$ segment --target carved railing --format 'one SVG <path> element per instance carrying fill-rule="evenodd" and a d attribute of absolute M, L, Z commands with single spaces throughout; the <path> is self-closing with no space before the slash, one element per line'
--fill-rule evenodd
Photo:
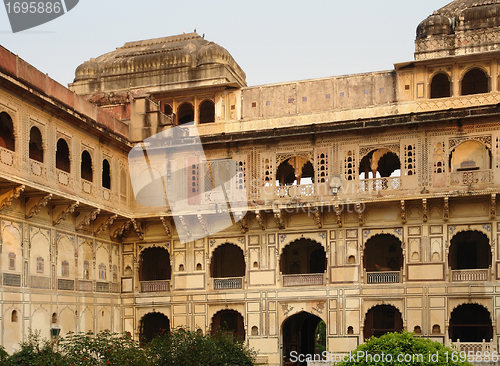
<path fill-rule="evenodd" d="M 111 190 L 103 187 L 102 190 L 103 199 L 108 201 L 111 200 Z"/>
<path fill-rule="evenodd" d="M 61 290 L 69 290 L 74 291 L 75 287 L 74 280 L 60 279 L 58 279 L 58 289 Z"/>
<path fill-rule="evenodd" d="M 324 274 L 295 274 L 293 275 L 283 275 L 282 278 L 284 287 L 300 286 L 304 286 L 323 285 L 324 281 Z"/>
<path fill-rule="evenodd" d="M 30 287 L 32 288 L 45 289 L 49 289 L 50 287 L 50 279 L 49 277 L 39 276 L 31 276 Z"/>
<path fill-rule="evenodd" d="M 487 281 L 489 277 L 489 269 L 467 269 L 463 270 L 451 270 L 451 276 L 452 282 L 471 281 Z"/>
<path fill-rule="evenodd" d="M 56 169 L 57 179 L 60 184 L 67 186 L 69 186 L 71 181 L 71 175 L 68 173 L 59 169 Z"/>
<path fill-rule="evenodd" d="M 277 186 L 276 193 L 278 197 L 310 197 L 314 195 L 314 184 L 305 184 L 301 185 Z"/>
<path fill-rule="evenodd" d="M 21 275 L 19 274 L 3 273 L 3 279 L 2 284 L 5 286 L 11 286 L 20 287 L 21 285 Z"/>
<path fill-rule="evenodd" d="M 389 190 L 396 190 L 401 188 L 401 177 L 382 177 L 384 178 L 363 179 L 360 181 L 359 188 L 359 192 L 367 192 Z"/>
<path fill-rule="evenodd" d="M 482 358 L 476 360 L 485 363 L 484 355 L 489 355 L 491 360 L 492 353 L 497 351 L 496 344 L 491 339 L 488 343 L 484 340 L 481 342 L 461 342 L 458 338 L 457 342 L 453 342 L 449 341 L 451 344 L 452 349 L 458 352 L 465 352 L 465 355 L 468 356 L 468 361 L 474 363 L 475 360 L 474 355 Z"/>
<path fill-rule="evenodd" d="M 45 169 L 44 164 L 39 162 L 35 160 L 30 159 L 30 173 L 36 176 L 43 176 L 45 172 Z"/>
<path fill-rule="evenodd" d="M 94 189 L 94 185 L 92 182 L 82 179 L 82 192 L 89 194 L 92 194 Z"/>
<path fill-rule="evenodd" d="M 242 289 L 243 287 L 243 277 L 238 277 L 234 278 L 213 278 L 213 288 L 217 290 L 218 289 Z"/>
<path fill-rule="evenodd" d="M 92 292 L 93 290 L 93 281 L 89 280 L 79 280 L 78 283 L 78 289 L 79 291 Z"/>
<path fill-rule="evenodd" d="M 13 166 L 14 165 L 15 157 L 15 153 L 12 151 L 2 147 L 0 147 L 0 162 L 9 166 Z"/>
<path fill-rule="evenodd" d="M 474 171 L 465 171 L 455 172 L 451 173 L 450 180 L 450 185 L 466 185 L 486 183 L 492 183 L 492 170 L 476 170 Z"/>
<path fill-rule="evenodd" d="M 141 292 L 166 292 L 170 291 L 170 280 L 156 280 L 154 281 L 142 281 L 140 282 Z"/>
<path fill-rule="evenodd" d="M 112 293 L 120 293 L 120 283 L 116 282 L 114 282 L 109 284 L 109 292 Z"/>
<path fill-rule="evenodd" d="M 395 283 L 399 283 L 400 281 L 400 271 L 379 271 L 375 272 L 368 272 L 366 273 L 367 283 L 370 284 L 374 284 Z"/>
<path fill-rule="evenodd" d="M 107 282 L 96 282 L 96 292 L 109 292 L 109 283 Z"/>

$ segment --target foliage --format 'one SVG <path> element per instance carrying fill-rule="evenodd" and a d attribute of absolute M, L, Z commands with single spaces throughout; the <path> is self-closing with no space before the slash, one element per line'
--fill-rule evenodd
<path fill-rule="evenodd" d="M 6 366 L 28 365 L 33 366 L 44 366 L 48 365 L 59 366 L 65 366 L 66 364 L 62 355 L 57 352 L 57 343 L 52 342 L 45 340 L 41 340 L 40 331 L 33 332 L 30 330 L 26 340 L 20 343 L 20 350 L 14 352 L 12 356 L 8 357 L 3 347 L 0 358 L 2 361 L 1 365 Z"/>
<path fill-rule="evenodd" d="M 106 365 L 113 366 L 144 366 L 149 365 L 145 351 L 139 347 L 138 343 L 129 336 L 115 333 L 105 330 L 93 335 L 93 332 L 75 334 L 71 333 L 59 343 L 61 351 L 65 356 L 69 365 L 88 366 Z"/>
<path fill-rule="evenodd" d="M 326 324 L 322 319 L 318 324 L 315 331 L 315 353 L 323 354 L 323 353 L 326 349 Z"/>
<path fill-rule="evenodd" d="M 349 361 L 348 357 L 337 365 L 341 366 L 386 365 L 410 366 L 414 365 L 459 366 L 472 366 L 472 364 L 462 360 L 466 359 L 456 351 L 450 349 L 437 342 L 427 339 L 414 337 L 414 333 L 403 331 L 400 333 L 387 333 L 378 338 L 372 337 L 351 352 L 353 356 Z M 386 357 L 382 361 L 382 354 Z M 357 357 L 359 351 L 360 358 Z M 418 355 L 422 355 L 420 359 Z M 389 356 L 392 361 L 389 361 Z M 380 359 L 377 363 L 378 357 Z"/>
<path fill-rule="evenodd" d="M 219 331 L 214 335 L 203 335 L 202 330 L 194 331 L 186 331 L 182 329 L 178 329 L 168 333 L 164 333 L 159 335 L 152 340 L 149 345 L 149 349 L 152 365 L 157 366 L 223 366 L 227 365 L 236 366 L 251 366 L 255 364 L 256 352 L 247 348 L 245 344 L 242 340 L 234 338 L 232 334 L 223 331 Z"/>

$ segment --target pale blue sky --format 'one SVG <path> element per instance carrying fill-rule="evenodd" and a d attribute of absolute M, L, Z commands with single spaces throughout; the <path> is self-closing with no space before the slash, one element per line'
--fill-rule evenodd
<path fill-rule="evenodd" d="M 84 61 L 111 51 L 127 42 L 191 32 L 196 28 L 198 33 L 226 48 L 246 73 L 248 85 L 254 85 L 391 69 L 396 62 L 413 60 L 415 33 L 418 23 L 437 9 L 447 4 L 448 0 L 301 0 L 266 0 L 239 1 L 219 0 L 206 1 L 196 0 L 175 1 L 165 0 L 80 0 L 79 4 L 67 14 L 46 24 L 16 34 L 12 33 L 5 8 L 0 6 L 0 44 L 64 85 L 73 81 L 75 68 Z"/>

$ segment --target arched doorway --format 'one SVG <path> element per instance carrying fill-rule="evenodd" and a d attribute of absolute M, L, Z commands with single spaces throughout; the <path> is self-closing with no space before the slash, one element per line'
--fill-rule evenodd
<path fill-rule="evenodd" d="M 214 103 L 210 100 L 205 100 L 200 104 L 199 109 L 199 123 L 205 123 L 214 122 L 215 120 L 215 107 Z"/>
<path fill-rule="evenodd" d="M 401 332 L 403 329 L 403 322 L 401 314 L 398 309 L 390 305 L 377 305 L 369 310 L 366 315 L 364 325 L 364 330 L 363 335 L 366 340 L 372 336 L 379 337 L 389 332 Z"/>
<path fill-rule="evenodd" d="M 221 310 L 214 315 L 212 319 L 211 334 L 215 334 L 219 330 L 227 333 L 239 338 L 239 339 L 244 340 L 245 338 L 245 332 L 243 316 L 238 312 L 234 310 Z"/>
<path fill-rule="evenodd" d="M 481 170 L 487 170 L 491 169 L 491 152 L 487 146 L 480 142 L 475 140 L 470 140 L 462 143 L 452 150 L 449 156 L 449 166 L 451 172 Z"/>
<path fill-rule="evenodd" d="M 366 242 L 364 252 L 363 260 L 365 269 L 367 273 L 367 283 L 399 283 L 400 279 L 399 272 L 401 271 L 403 263 L 403 257 L 401 243 L 397 237 L 389 234 L 380 234 L 372 237 Z"/>
<path fill-rule="evenodd" d="M 449 265 L 452 270 L 477 269 L 486 269 L 491 266 L 492 256 L 488 238 L 484 233 L 476 231 L 465 231 L 457 233 L 451 240 L 449 251 Z"/>
<path fill-rule="evenodd" d="M 165 281 L 171 279 L 171 269 L 169 252 L 165 248 L 159 247 L 152 247 L 144 250 L 141 254 L 139 271 L 140 277 L 140 281 Z"/>
<path fill-rule="evenodd" d="M 163 332 L 170 332 L 170 322 L 167 316 L 161 313 L 157 312 L 147 313 L 141 320 L 140 327 L 140 337 L 141 343 L 145 343 L 149 342 L 157 335 Z"/>
<path fill-rule="evenodd" d="M 492 323 L 489 311 L 483 306 L 476 304 L 462 304 L 453 310 L 451 314 L 449 326 L 449 337 L 452 342 L 459 340 L 462 342 L 481 342 L 484 340 L 488 343 L 493 337 L 493 330 Z"/>
<path fill-rule="evenodd" d="M 243 277 L 245 274 L 245 263 L 243 250 L 239 247 L 230 243 L 219 246 L 213 253 L 211 263 L 211 276 L 214 278 Z"/>
<path fill-rule="evenodd" d="M 305 274 L 324 273 L 326 269 L 326 253 L 322 245 L 315 241 L 307 239 L 299 239 L 287 245 L 283 250 L 280 259 L 280 270 L 283 275 Z"/>
<path fill-rule="evenodd" d="M 393 177 L 400 176 L 400 161 L 398 155 L 386 148 L 380 148 L 372 151 L 362 158 L 359 167 L 360 179 L 366 179 L 384 177 Z"/>
<path fill-rule="evenodd" d="M 316 343 L 318 337 L 318 327 L 322 321 L 322 319 L 315 315 L 307 312 L 300 312 L 292 316 L 291 316 L 284 321 L 282 326 L 283 348 L 283 356 L 286 361 L 293 359 L 293 355 L 320 354 L 319 348 Z M 297 365 L 307 365 L 307 361 L 303 363 L 297 363 Z M 320 329 L 319 333 L 323 333 Z"/>
<path fill-rule="evenodd" d="M 180 125 L 194 121 L 194 109 L 192 105 L 190 103 L 186 102 L 186 103 L 181 104 L 178 109 L 177 117 L 178 121 L 178 125 Z"/>

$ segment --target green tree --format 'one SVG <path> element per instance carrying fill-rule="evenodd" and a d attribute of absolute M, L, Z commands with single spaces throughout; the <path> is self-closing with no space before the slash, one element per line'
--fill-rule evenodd
<path fill-rule="evenodd" d="M 437 342 L 427 339 L 418 337 L 414 337 L 414 333 L 403 331 L 400 333 L 387 333 L 380 337 L 372 337 L 351 352 L 352 358 L 347 358 L 338 364 L 339 366 L 382 365 L 386 366 L 390 365 L 405 366 L 419 365 L 448 366 L 473 366 L 466 359 L 465 354 L 461 354 L 448 348 Z"/>
<path fill-rule="evenodd" d="M 159 335 L 152 340 L 148 345 L 150 354 L 151 366 L 253 366 L 255 363 L 256 352 L 248 348 L 242 340 L 236 339 L 232 335 L 222 331 L 218 331 L 215 335 L 204 335 L 200 330 L 196 331 L 186 331 L 182 329 L 171 331 Z"/>
<path fill-rule="evenodd" d="M 69 365 L 82 366 L 96 366 L 100 365 L 111 366 L 146 366 L 149 364 L 145 350 L 140 347 L 138 343 L 129 336 L 115 333 L 106 330 L 95 334 L 91 332 L 75 334 L 71 333 L 61 340 L 60 345 L 60 351 L 65 357 Z"/>
<path fill-rule="evenodd" d="M 28 365 L 33 366 L 44 366 L 48 365 L 57 366 L 66 366 L 67 364 L 63 356 L 57 352 L 57 342 L 51 342 L 41 338 L 39 329 L 33 332 L 30 330 L 26 340 L 20 343 L 20 349 L 13 353 L 9 358 L 3 347 L 1 352 L 0 360 L 2 361 L 1 365 L 6 366 Z"/>

